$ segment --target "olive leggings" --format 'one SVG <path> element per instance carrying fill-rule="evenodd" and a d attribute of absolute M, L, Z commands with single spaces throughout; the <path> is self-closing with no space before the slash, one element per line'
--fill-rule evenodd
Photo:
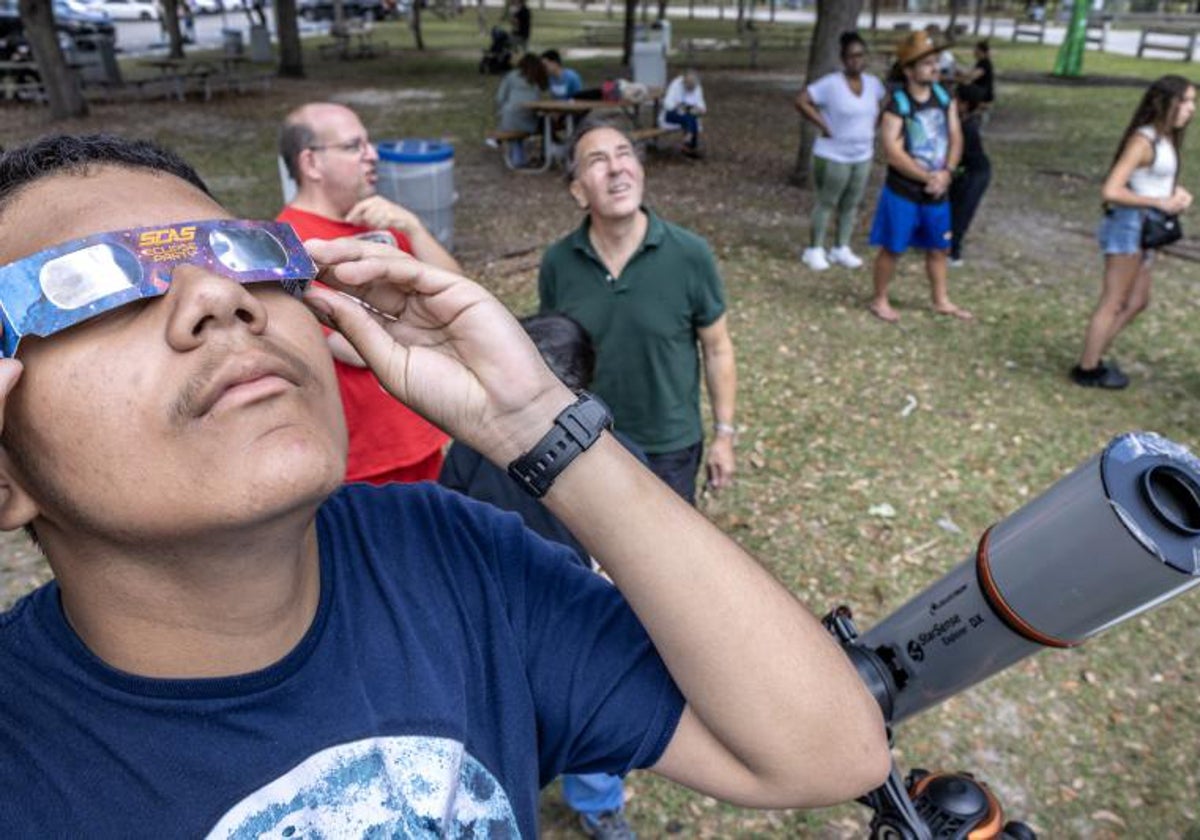
<path fill-rule="evenodd" d="M 872 164 L 870 159 L 857 163 L 840 163 L 813 155 L 812 160 L 812 182 L 816 191 L 812 219 L 811 246 L 824 247 L 825 236 L 831 214 L 836 208 L 838 215 L 837 242 L 838 248 L 848 246 L 854 229 L 858 210 L 864 195 Z"/>

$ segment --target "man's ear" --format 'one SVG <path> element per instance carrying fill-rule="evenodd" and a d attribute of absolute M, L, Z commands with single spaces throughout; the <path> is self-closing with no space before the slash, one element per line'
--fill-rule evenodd
<path fill-rule="evenodd" d="M 582 186 L 578 180 L 574 178 L 569 185 L 569 191 L 572 196 L 581 210 L 586 211 L 590 208 Z"/>
<path fill-rule="evenodd" d="M 37 503 L 18 478 L 9 455 L 4 448 L 0 446 L 0 530 L 9 531 L 19 529 L 32 522 L 40 512 Z"/>
<path fill-rule="evenodd" d="M 300 151 L 296 159 L 297 163 L 297 167 L 301 176 L 300 183 L 308 183 L 316 180 L 320 180 L 320 173 L 316 164 L 316 151 L 307 148 Z"/>

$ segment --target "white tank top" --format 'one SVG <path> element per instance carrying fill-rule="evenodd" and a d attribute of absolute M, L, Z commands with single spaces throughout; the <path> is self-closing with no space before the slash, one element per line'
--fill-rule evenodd
<path fill-rule="evenodd" d="M 1175 149 L 1169 137 L 1159 137 L 1152 126 L 1144 126 L 1137 129 L 1137 133 L 1147 138 L 1154 145 L 1154 158 L 1149 166 L 1136 168 L 1129 178 L 1128 187 L 1134 193 L 1140 196 L 1158 198 L 1169 198 L 1173 192 L 1178 163 Z"/>

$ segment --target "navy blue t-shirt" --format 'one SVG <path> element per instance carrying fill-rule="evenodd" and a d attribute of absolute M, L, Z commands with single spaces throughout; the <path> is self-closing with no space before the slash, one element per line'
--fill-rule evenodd
<path fill-rule="evenodd" d="M 538 789 L 562 771 L 622 773 L 655 763 L 668 743 L 684 703 L 640 624 L 612 585 L 576 564 L 568 551 L 524 530 L 518 518 L 426 484 L 378 488 L 351 484 L 326 501 L 318 515 L 322 591 L 315 620 L 296 649 L 268 669 L 240 676 L 211 679 L 148 679 L 113 670 L 88 651 L 63 618 L 57 585 L 51 581 L 0 616 L 0 829 L 12 837 L 311 837 L 364 836 L 536 837 Z"/>

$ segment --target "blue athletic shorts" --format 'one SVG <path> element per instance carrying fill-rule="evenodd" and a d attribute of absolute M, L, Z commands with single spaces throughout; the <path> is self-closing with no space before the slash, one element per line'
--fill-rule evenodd
<path fill-rule="evenodd" d="M 868 242 L 873 246 L 880 246 L 892 253 L 901 254 L 911 247 L 934 251 L 949 250 L 951 242 L 951 217 L 949 201 L 927 204 L 913 202 L 898 195 L 885 185 L 879 198 Z"/>
<path fill-rule="evenodd" d="M 1097 237 L 1103 254 L 1137 254 L 1141 252 L 1141 232 L 1145 211 L 1138 207 L 1111 206 L 1103 217 L 1097 231 Z"/>

